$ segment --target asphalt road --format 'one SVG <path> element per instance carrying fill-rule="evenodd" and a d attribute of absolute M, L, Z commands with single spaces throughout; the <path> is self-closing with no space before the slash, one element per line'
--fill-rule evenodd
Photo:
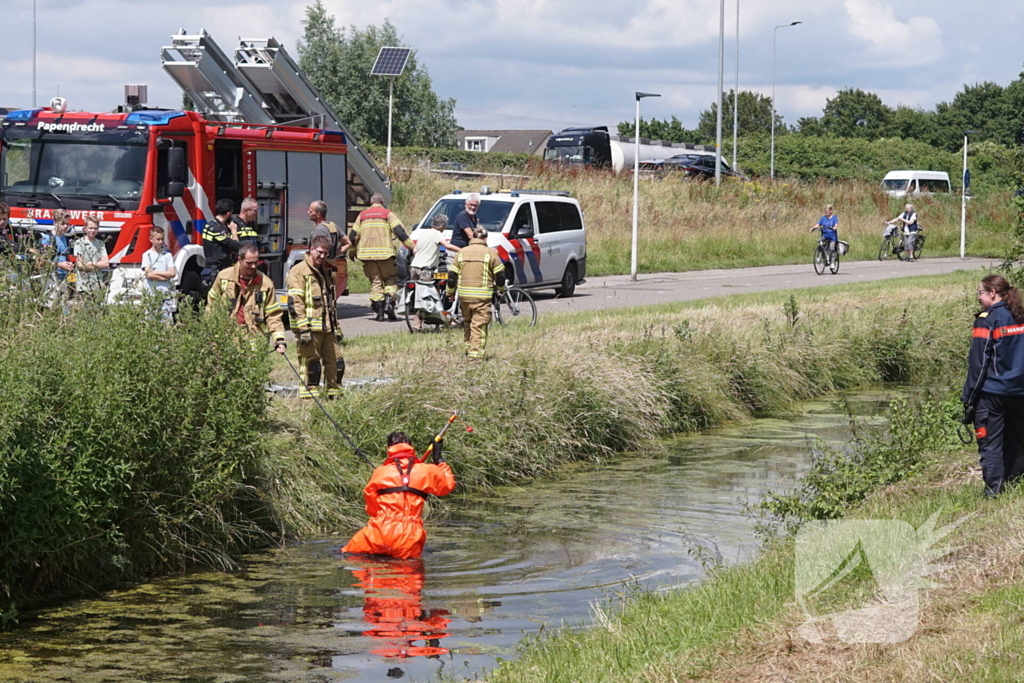
<path fill-rule="evenodd" d="M 888 260 L 884 262 L 874 261 L 842 262 L 839 274 L 816 275 L 809 264 L 651 274 L 640 275 L 635 283 L 627 276 L 588 278 L 587 282 L 578 286 L 574 298 L 556 299 L 551 289 L 533 293 L 540 315 L 563 312 L 588 311 L 696 300 L 742 293 L 807 288 L 833 284 L 874 281 L 918 275 L 932 275 L 994 267 L 999 263 L 996 259 L 950 257 L 946 258 L 928 258 L 911 263 Z M 372 320 L 367 294 L 355 294 L 339 299 L 339 317 L 344 334 L 349 337 L 386 332 L 408 333 L 404 321 L 377 323 Z"/>

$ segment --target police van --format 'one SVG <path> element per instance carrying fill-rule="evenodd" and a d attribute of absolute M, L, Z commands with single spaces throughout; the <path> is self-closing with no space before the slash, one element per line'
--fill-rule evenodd
<path fill-rule="evenodd" d="M 485 187 L 479 194 L 480 204 L 478 211 L 479 225 L 488 230 L 488 246 L 495 248 L 505 263 L 507 277 L 518 286 L 530 289 L 554 288 L 557 296 L 572 297 L 577 284 L 584 282 L 586 274 L 586 233 L 583 214 L 578 201 L 567 192 L 522 189 L 494 192 Z M 457 191 L 440 198 L 413 231 L 411 238 L 416 241 L 420 230 L 430 230 L 434 216 L 442 214 L 447 217 L 449 228 L 444 232 L 446 239 L 450 239 L 456 216 L 463 211 L 469 193 Z"/>

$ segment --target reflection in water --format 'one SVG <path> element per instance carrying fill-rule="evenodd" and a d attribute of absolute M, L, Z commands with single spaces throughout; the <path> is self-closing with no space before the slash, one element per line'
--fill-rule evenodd
<path fill-rule="evenodd" d="M 308 542 L 251 556 L 238 574 L 202 573 L 172 577 L 37 614 L 16 631 L 0 634 L 0 681 L 97 683 L 149 681 L 200 683 L 241 680 L 249 682 L 319 681 L 374 682 L 395 678 L 423 683 L 439 677 L 482 678 L 499 660 L 513 658 L 522 637 L 565 624 L 588 622 L 594 601 L 606 601 L 635 587 L 661 590 L 698 581 L 704 575 L 694 545 L 734 563 L 757 548 L 745 504 L 757 501 L 767 489 L 786 488 L 805 470 L 816 439 L 839 444 L 849 439 L 848 411 L 861 415 L 882 414 L 886 397 L 877 393 L 860 395 L 843 402 L 822 401 L 801 405 L 802 414 L 788 420 L 762 420 L 667 441 L 657 452 L 618 458 L 597 469 L 568 470 L 562 478 L 488 490 L 485 497 L 463 499 L 448 519 L 427 521 L 430 537 L 422 562 L 338 555 L 339 538 Z"/>
<path fill-rule="evenodd" d="M 419 559 L 395 560 L 365 556 L 358 561 L 351 573 L 357 581 L 356 585 L 364 591 L 363 613 L 365 622 L 373 627 L 362 634 L 385 642 L 383 646 L 371 650 L 372 654 L 392 658 L 403 658 L 421 656 L 436 658 L 450 651 L 440 646 L 440 640 L 450 635 L 444 631 L 450 622 L 448 609 L 439 608 L 423 609 L 421 595 L 425 581 L 423 561 Z"/>

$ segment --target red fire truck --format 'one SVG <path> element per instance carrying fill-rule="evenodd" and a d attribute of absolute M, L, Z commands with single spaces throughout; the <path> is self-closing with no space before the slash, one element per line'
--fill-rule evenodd
<path fill-rule="evenodd" d="M 59 98 L 52 107 L 10 112 L 0 125 L 0 200 L 11 206 L 12 226 L 25 233 L 51 231 L 54 209 L 66 209 L 77 232 L 88 215 L 97 216 L 115 271 L 110 292 L 115 296 L 149 247 L 149 227 L 164 226 L 183 292 L 198 291 L 200 272 L 204 264 L 201 235 L 217 201 L 229 197 L 238 207 L 244 197 L 255 197 L 260 205 L 257 221 L 261 258 L 279 288 L 291 262 L 300 258 L 312 229 L 306 212 L 311 201 L 323 200 L 341 227 L 374 191 L 390 196 L 384 176 L 351 137 L 276 41 L 243 41 L 230 61 L 205 33 L 173 36 L 174 45 L 164 48 L 164 67 L 196 104 L 200 112 L 141 109 L 135 101 L 121 113 L 66 112 Z"/>

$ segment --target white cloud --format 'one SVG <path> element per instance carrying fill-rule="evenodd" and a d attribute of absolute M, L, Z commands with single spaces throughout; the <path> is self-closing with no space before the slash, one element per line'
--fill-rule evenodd
<path fill-rule="evenodd" d="M 873 54 L 889 58 L 892 62 L 907 66 L 928 63 L 939 59 L 944 53 L 941 28 L 934 18 L 926 16 L 914 16 L 904 23 L 896 18 L 892 5 L 885 4 L 880 0 L 845 0 L 844 4 L 849 22 L 850 33 L 868 43 Z"/>

